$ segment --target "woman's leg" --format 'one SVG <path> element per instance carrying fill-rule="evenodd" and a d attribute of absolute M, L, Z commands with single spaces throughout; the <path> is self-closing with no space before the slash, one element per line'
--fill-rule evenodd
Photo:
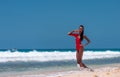
<path fill-rule="evenodd" d="M 83 62 L 82 64 L 82 59 L 83 55 L 84 47 L 81 47 L 80 50 L 79 49 L 76 53 L 77 62 L 80 66 L 81 67 L 87 68 L 87 67 Z"/>
<path fill-rule="evenodd" d="M 79 67 L 84 67 L 82 63 L 83 50 L 83 48 L 79 48 L 81 49 L 77 51 L 76 53 L 77 63 L 81 66 Z"/>
<path fill-rule="evenodd" d="M 83 63 L 82 63 L 84 67 L 85 68 L 89 68 Z"/>

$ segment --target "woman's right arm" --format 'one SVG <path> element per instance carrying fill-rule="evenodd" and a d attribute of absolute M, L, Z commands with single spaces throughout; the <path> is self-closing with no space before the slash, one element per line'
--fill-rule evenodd
<path fill-rule="evenodd" d="M 80 30 L 74 30 L 70 32 L 68 32 L 68 35 L 74 36 L 76 34 L 73 32 L 78 32 Z"/>
<path fill-rule="evenodd" d="M 68 35 L 70 35 L 74 33 L 74 30 L 70 32 L 68 32 Z"/>

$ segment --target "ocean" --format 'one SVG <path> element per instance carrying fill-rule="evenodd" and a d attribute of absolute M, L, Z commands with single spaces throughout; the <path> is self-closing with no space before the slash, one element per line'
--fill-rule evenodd
<path fill-rule="evenodd" d="M 77 66 L 76 59 L 76 50 L 74 49 L 7 49 L 0 49 L 0 74 L 10 73 L 14 73 L 16 72 L 18 73 L 23 72 L 38 71 L 40 73 L 55 71 L 71 70 L 75 70 L 77 69 L 76 64 Z M 86 65 L 91 67 L 92 66 L 109 64 L 120 63 L 120 49 L 85 49 L 83 56 L 83 61 Z"/>

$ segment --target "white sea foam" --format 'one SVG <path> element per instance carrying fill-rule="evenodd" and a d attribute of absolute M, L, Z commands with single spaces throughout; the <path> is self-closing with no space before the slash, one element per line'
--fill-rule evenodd
<path fill-rule="evenodd" d="M 14 61 L 12 62 L 17 61 L 37 61 L 42 62 L 51 61 L 55 61 L 70 60 L 75 60 L 76 58 L 76 52 L 70 51 L 63 51 L 65 52 L 61 51 L 63 52 L 59 51 L 52 51 L 54 52 L 50 51 L 52 52 L 45 51 L 43 52 L 42 50 L 42 52 L 34 50 L 29 52 L 20 52 L 18 51 L 12 52 L 8 50 L 9 51 L 5 51 L 5 52 L 0 51 L 0 62 L 3 62 Z M 106 51 L 100 51 L 102 52 L 98 51 L 85 51 L 83 55 L 83 58 L 84 60 L 89 59 L 103 58 L 107 58 L 120 57 L 120 51 L 114 51 L 116 52 L 108 50 Z"/>

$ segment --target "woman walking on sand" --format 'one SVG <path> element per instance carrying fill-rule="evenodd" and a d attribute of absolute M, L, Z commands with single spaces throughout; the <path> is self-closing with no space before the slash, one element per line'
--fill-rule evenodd
<path fill-rule="evenodd" d="M 90 43 L 90 41 L 87 36 L 84 35 L 84 26 L 82 25 L 81 24 L 78 30 L 74 30 L 68 33 L 68 35 L 73 36 L 75 37 L 76 41 L 76 53 L 77 65 L 79 65 L 80 68 L 88 68 L 82 61 L 83 54 L 84 48 L 84 47 Z M 87 42 L 87 43 L 83 45 L 81 42 L 83 41 L 84 38 Z"/>

